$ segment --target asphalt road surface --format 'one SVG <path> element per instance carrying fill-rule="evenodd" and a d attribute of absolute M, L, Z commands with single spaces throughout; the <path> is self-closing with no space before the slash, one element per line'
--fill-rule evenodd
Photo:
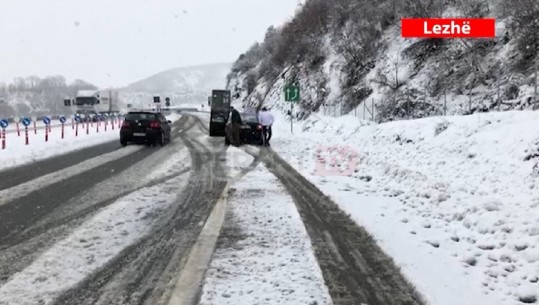
<path fill-rule="evenodd" d="M 200 137 L 207 133 L 207 120 L 197 116 L 185 115 L 173 125 L 173 142 L 163 147 L 130 146 L 121 149 L 119 142 L 110 142 L 0 173 L 0 192 L 5 192 L 4 199 L 0 198 L 0 288 L 15 274 L 29 266 L 54 244 L 62 240 L 101 209 L 112 204 L 118 199 L 138 190 L 183 175 L 189 175 L 186 185 L 169 185 L 165 190 L 167 194 L 177 194 L 169 210 L 158 215 L 149 233 L 119 253 L 104 266 L 87 276 L 80 284 L 55 296 L 53 304 L 166 304 L 169 296 L 190 250 L 227 183 L 227 174 L 224 166 L 226 151 L 222 138 L 212 138 L 203 142 Z M 368 234 L 345 215 L 334 203 L 300 175 L 270 149 L 262 149 L 255 156 L 255 165 L 262 161 L 276 175 L 293 197 L 315 248 L 315 253 L 335 304 L 366 304 L 370 305 L 411 304 L 422 304 L 420 298 L 405 280 L 390 258 L 383 253 Z M 188 149 L 190 161 L 161 179 L 149 182 L 141 177 L 181 149 Z M 65 179 L 54 178 L 54 174 L 79 167 L 77 172 Z M 105 162 L 97 166 L 86 165 L 91 160 Z M 9 190 L 25 190 L 8 196 Z"/>

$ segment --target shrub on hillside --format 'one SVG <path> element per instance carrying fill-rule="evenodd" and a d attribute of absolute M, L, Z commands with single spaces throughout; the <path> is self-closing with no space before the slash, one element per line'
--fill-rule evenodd
<path fill-rule="evenodd" d="M 516 35 L 517 38 L 518 48 L 522 55 L 522 60 L 525 62 L 535 58 L 539 49 L 539 2 L 536 0 L 511 0 L 512 8 L 513 21 L 512 25 L 513 31 Z"/>

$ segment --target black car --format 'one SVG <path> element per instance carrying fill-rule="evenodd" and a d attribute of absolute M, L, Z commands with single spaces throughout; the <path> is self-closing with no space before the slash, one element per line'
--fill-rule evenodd
<path fill-rule="evenodd" d="M 257 113 L 241 113 L 242 127 L 241 125 L 240 137 L 242 144 L 247 144 L 262 145 L 262 127 L 259 123 Z M 230 145 L 232 139 L 232 135 L 231 130 L 232 130 L 230 120 L 226 126 L 225 145 Z"/>
<path fill-rule="evenodd" d="M 151 112 L 130 112 L 126 114 L 122 127 L 120 130 L 120 143 L 124 146 L 131 142 L 140 143 L 144 143 L 148 145 L 156 144 L 163 145 L 171 140 L 171 121 L 168 121 L 161 113 Z"/>

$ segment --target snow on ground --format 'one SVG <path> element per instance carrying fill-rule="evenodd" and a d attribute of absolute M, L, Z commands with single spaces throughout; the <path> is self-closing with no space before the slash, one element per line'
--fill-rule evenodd
<path fill-rule="evenodd" d="M 431 304 L 444 305 L 521 304 L 539 298 L 539 171 L 533 168 L 539 159 L 539 133 L 536 128 L 539 117 L 538 112 L 507 112 L 482 114 L 462 117 L 439 117 L 374 125 L 363 123 L 352 117 L 331 118 L 315 116 L 295 127 L 295 135 L 290 134 L 289 122 L 278 114 L 272 147 L 312 182 L 331 197 L 361 225 L 367 228 L 386 252 L 392 256 L 405 274 Z"/>
<path fill-rule="evenodd" d="M 38 126 L 37 134 L 34 134 L 33 125 L 29 130 L 29 145 L 25 145 L 25 136 L 24 129 L 22 129 L 20 138 L 15 131 L 6 134 L 6 150 L 0 149 L 0 170 L 25 164 L 74 151 L 110 141 L 119 140 L 119 132 L 118 123 L 116 123 L 113 130 L 111 125 L 107 125 L 107 132 L 102 122 L 98 132 L 96 123 L 93 123 L 89 129 L 89 134 L 86 133 L 86 125 L 79 124 L 78 137 L 71 124 L 66 124 L 64 132 L 64 139 L 61 139 L 61 127 L 56 125 L 52 127 L 52 131 L 49 135 L 48 143 L 45 139 L 45 130 L 42 125 Z M 173 122 L 182 117 L 178 114 L 172 114 L 166 117 Z"/>
<path fill-rule="evenodd" d="M 0 305 L 52 304 L 54 298 L 67 289 L 71 288 L 112 259 L 125 248 L 133 244 L 143 236 L 149 233 L 151 229 L 163 216 L 167 214 L 170 207 L 176 200 L 179 191 L 187 184 L 189 175 L 186 173 L 167 180 L 160 184 L 143 188 L 124 197 L 99 211 L 96 215 L 77 228 L 65 239 L 55 244 L 29 266 L 9 279 L 7 283 L 0 288 Z M 156 179 L 165 177 L 190 163 L 188 151 L 184 149 L 180 153 L 173 155 L 159 167 L 149 173 L 149 177 Z"/>
<path fill-rule="evenodd" d="M 4 169 L 29 163 L 42 159 L 62 154 L 114 140 L 119 138 L 119 134 L 118 125 L 113 131 L 109 125 L 105 133 L 103 124 L 100 128 L 99 133 L 96 130 L 97 126 L 95 123 L 87 135 L 86 128 L 79 125 L 78 136 L 75 136 L 76 130 L 72 129 L 71 125 L 65 127 L 64 134 L 65 138 L 61 140 L 61 128 L 57 126 L 53 127 L 49 136 L 48 143 L 45 139 L 45 128 L 39 129 L 35 135 L 33 130 L 29 130 L 29 145 L 25 145 L 25 135 L 23 130 L 20 137 L 15 133 L 8 133 L 6 136 L 6 150 L 0 150 L 0 158 L 2 162 L 0 165 L 0 169 Z"/>
<path fill-rule="evenodd" d="M 231 145 L 226 152 L 226 169 L 225 169 L 228 174 L 230 178 L 235 178 L 254 161 L 254 157 L 252 155 L 248 154 L 242 150 Z"/>
<path fill-rule="evenodd" d="M 219 243 L 205 278 L 200 304 L 238 305 L 265 304 L 331 304 L 331 300 L 312 250 L 309 238 L 293 201 L 286 193 L 285 189 L 271 173 L 261 164 L 232 186 L 233 192 L 229 198 L 225 223 L 223 230 L 227 241 Z"/>

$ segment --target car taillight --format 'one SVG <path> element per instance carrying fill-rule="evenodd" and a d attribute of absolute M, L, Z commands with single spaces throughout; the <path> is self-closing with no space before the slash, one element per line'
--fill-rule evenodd
<path fill-rule="evenodd" d="M 124 128 L 128 128 L 130 126 L 129 123 L 124 121 L 125 122 L 123 122 L 121 127 Z"/>
<path fill-rule="evenodd" d="M 262 125 L 258 125 L 257 128 L 259 130 L 263 129 L 262 128 Z"/>
<path fill-rule="evenodd" d="M 160 128 L 161 126 L 160 122 L 156 121 L 152 121 L 150 124 L 150 128 Z"/>

